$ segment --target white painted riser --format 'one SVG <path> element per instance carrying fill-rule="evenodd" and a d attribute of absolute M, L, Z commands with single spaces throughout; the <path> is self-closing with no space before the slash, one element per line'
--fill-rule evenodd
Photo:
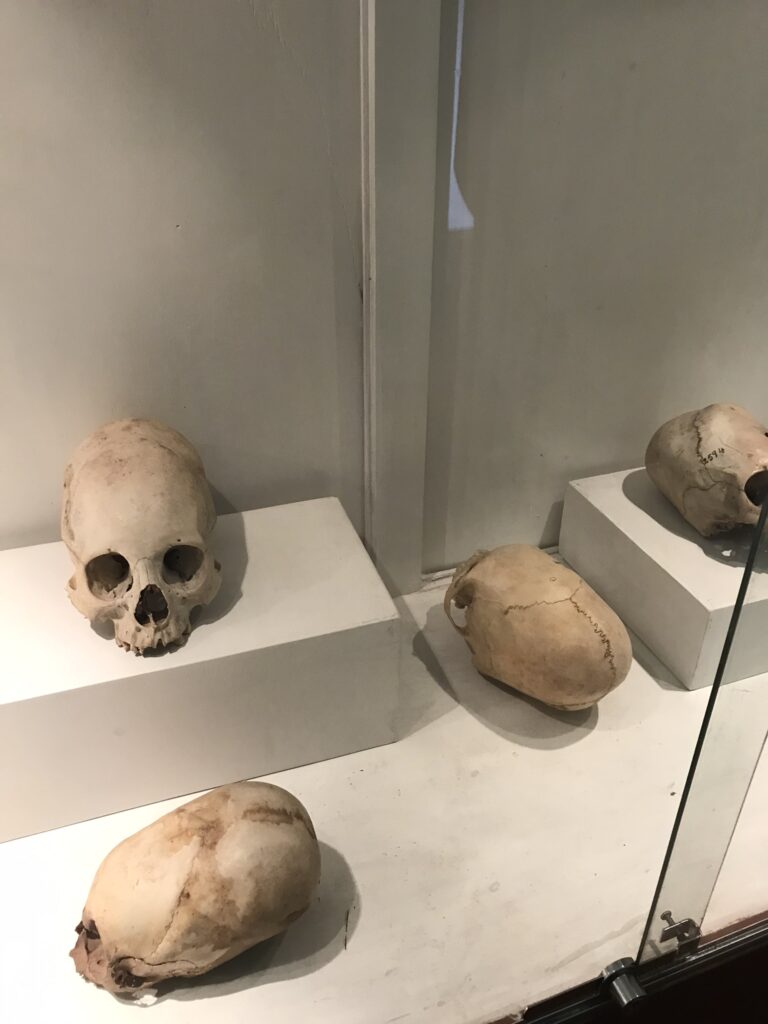
<path fill-rule="evenodd" d="M 159 657 L 135 658 L 95 632 L 68 602 L 64 589 L 70 565 L 61 543 L 0 552 L 0 642 L 6 660 L 0 687 L 0 841 L 232 781 L 292 767 L 392 741 L 398 689 L 398 619 L 396 609 L 339 503 L 333 498 L 221 517 L 214 542 L 224 571 L 223 589 L 197 625 L 185 647 Z"/>
<path fill-rule="evenodd" d="M 741 581 L 751 535 L 749 529 L 706 539 L 699 535 L 655 487 L 642 468 L 570 482 L 566 492 L 560 543 L 561 555 L 595 589 L 687 688 L 709 687 L 714 679 Z M 768 574 L 761 564 L 752 578 L 724 678 L 728 682 L 768 672 L 768 646 L 765 642 L 765 624 L 768 620 Z"/>
<path fill-rule="evenodd" d="M 402 738 L 394 744 L 281 773 L 271 779 L 298 795 L 313 817 L 322 846 L 323 876 L 316 904 L 284 935 L 215 974 L 169 991 L 148 1012 L 158 1024 L 242 1024 L 246 1021 L 325 1024 L 484 1024 L 596 976 L 611 960 L 636 954 L 708 693 L 683 690 L 640 644 L 629 677 L 591 712 L 570 715 L 549 712 L 486 681 L 472 669 L 467 650 L 441 611 L 442 586 L 406 600 L 415 622 L 406 624 L 398 728 Z M 110 847 L 180 801 L 174 800 L 0 845 L 0 887 L 6 928 L 0 931 L 0 954 L 5 982 L 0 989 L 0 1018 L 3 1022 L 54 1021 L 58 1024 L 129 1024 L 139 1011 L 81 981 L 67 955 L 94 871 Z M 768 838 L 768 771 L 760 766 L 704 925 L 707 932 L 768 907 L 768 877 L 762 867 Z M 760 701 L 765 679 L 737 684 Z M 24 942 L 15 922 L 25 922 Z"/>

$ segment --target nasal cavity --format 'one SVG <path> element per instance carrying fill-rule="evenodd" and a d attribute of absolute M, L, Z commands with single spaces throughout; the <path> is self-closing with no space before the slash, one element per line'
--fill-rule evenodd
<path fill-rule="evenodd" d="M 150 620 L 155 624 L 160 624 L 168 617 L 169 611 L 167 603 L 162 592 L 158 586 L 153 584 L 147 586 L 142 590 L 134 612 L 134 616 L 139 625 L 145 626 L 149 624 Z"/>

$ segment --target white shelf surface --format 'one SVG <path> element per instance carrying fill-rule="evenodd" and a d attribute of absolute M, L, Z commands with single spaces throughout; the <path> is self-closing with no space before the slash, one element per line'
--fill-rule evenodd
<path fill-rule="evenodd" d="M 0 683 L 0 705 L 107 682 L 162 672 L 344 630 L 394 617 L 391 600 L 336 498 L 325 498 L 219 516 L 213 539 L 214 550 L 223 567 L 222 588 L 210 607 L 203 611 L 185 646 L 161 657 L 135 657 L 95 632 L 69 601 L 64 588 L 73 568 L 62 542 L 0 551 L 0 632 L 5 662 Z"/>
<path fill-rule="evenodd" d="M 405 633 L 399 743 L 284 772 L 271 778 L 296 794 L 311 811 L 323 849 L 324 872 L 317 902 L 286 934 L 209 976 L 168 991 L 149 1012 L 159 1024 L 242 1024 L 246 1021 L 325 1024 L 484 1024 L 591 978 L 617 956 L 635 956 L 708 693 L 684 690 L 639 646 L 647 671 L 636 660 L 626 681 L 592 710 L 571 715 L 552 712 L 488 682 L 473 672 L 464 643 L 448 624 L 441 609 L 444 586 L 439 585 L 405 599 L 414 621 Z M 95 868 L 111 846 L 181 801 L 171 801 L 0 845 L 3 928 L 0 946 L 5 982 L 0 988 L 0 1017 L 4 1022 L 53 1021 L 62 1024 L 108 1024 L 136 1019 L 137 1008 L 120 1002 L 79 979 L 67 954 Z M 750 822 L 743 832 L 754 855 L 740 852 L 736 871 L 762 863 L 768 829 L 765 804 L 752 788 Z M 706 924 L 715 929 L 732 911 L 722 907 Z M 739 917 L 764 909 L 741 898 Z M 737 892 L 740 879 L 724 874 L 721 884 Z M 766 885 L 748 890 L 756 900 L 768 895 Z"/>
<path fill-rule="evenodd" d="M 574 481 L 570 484 L 581 493 L 612 523 L 643 550 L 661 570 L 688 590 L 699 602 L 710 610 L 732 607 L 742 574 L 752 531 L 732 532 L 706 539 L 689 525 L 652 482 L 642 467 Z M 756 575 L 750 589 L 750 600 L 760 601 L 768 599 L 768 576 Z"/>
<path fill-rule="evenodd" d="M 692 689 L 712 686 L 741 581 L 752 535 L 750 527 L 707 539 L 699 536 L 655 486 L 644 469 L 634 469 L 573 481 L 567 487 L 559 547 L 564 558 L 604 599 L 624 621 L 673 672 L 682 683 Z M 768 574 L 760 561 L 752 577 L 739 624 L 739 640 L 729 658 L 724 681 L 728 682 L 768 672 L 768 650 L 765 643 L 765 623 L 768 616 Z"/>
<path fill-rule="evenodd" d="M 223 567 L 222 590 L 202 615 L 185 646 L 158 656 L 135 657 L 92 629 L 67 600 L 68 556 L 62 543 L 0 551 L 0 641 L 4 661 L 0 684 L 0 842 L 248 777 L 270 773 L 391 742 L 398 691 L 397 669 L 399 618 L 391 598 L 337 498 L 326 498 L 220 517 L 213 548 Z"/>

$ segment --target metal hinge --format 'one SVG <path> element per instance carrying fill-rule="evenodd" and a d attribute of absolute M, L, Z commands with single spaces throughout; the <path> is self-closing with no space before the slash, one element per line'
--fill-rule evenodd
<path fill-rule="evenodd" d="M 613 962 L 606 967 L 602 973 L 603 984 L 620 1007 L 625 1007 L 644 997 L 646 993 L 635 977 L 635 971 L 636 965 L 634 959 L 627 957 Z"/>

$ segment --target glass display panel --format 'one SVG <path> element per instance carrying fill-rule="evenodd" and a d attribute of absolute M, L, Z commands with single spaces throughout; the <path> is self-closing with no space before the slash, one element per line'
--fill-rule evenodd
<path fill-rule="evenodd" d="M 768 546 L 764 532 L 768 505 L 763 505 L 757 525 L 751 531 L 751 543 L 746 552 L 745 566 L 728 633 L 704 717 L 637 960 L 641 963 L 665 954 L 692 950 L 699 939 L 705 915 L 764 745 L 768 724 L 768 678 L 763 675 L 723 684 L 729 662 L 738 656 L 740 645 L 754 643 L 755 632 L 748 628 L 755 616 L 765 615 L 765 605 L 752 600 L 763 587 L 768 566 Z"/>

